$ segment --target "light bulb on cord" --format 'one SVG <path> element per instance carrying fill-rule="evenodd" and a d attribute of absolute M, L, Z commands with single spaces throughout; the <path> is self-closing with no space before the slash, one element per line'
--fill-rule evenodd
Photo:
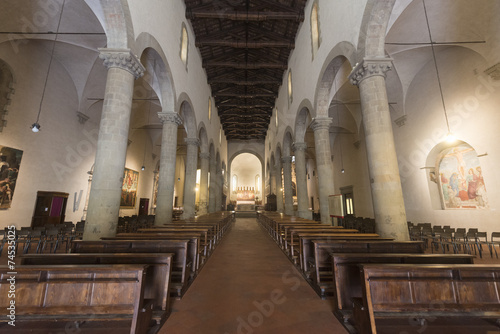
<path fill-rule="evenodd" d="M 142 164 L 141 170 L 144 171 L 145 170 L 145 166 L 143 165 Z"/>
<path fill-rule="evenodd" d="M 346 171 L 342 168 L 341 171 L 342 174 Z"/>
<path fill-rule="evenodd" d="M 32 124 L 31 128 L 32 132 L 36 133 L 40 131 L 40 126 L 37 122 L 33 124 Z"/>
<path fill-rule="evenodd" d="M 452 142 L 456 141 L 456 137 L 450 132 L 449 131 L 446 137 L 446 141 L 449 143 L 453 143 Z"/>

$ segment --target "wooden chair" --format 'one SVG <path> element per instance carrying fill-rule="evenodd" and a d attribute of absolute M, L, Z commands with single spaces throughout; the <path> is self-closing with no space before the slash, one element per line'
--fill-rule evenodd
<path fill-rule="evenodd" d="M 490 253 L 491 258 L 492 256 L 492 251 L 490 243 L 487 238 L 487 232 L 477 232 L 475 238 L 475 243 L 478 250 L 481 258 L 482 258 L 483 249 L 482 246 L 485 245 L 487 246 Z"/>
<path fill-rule="evenodd" d="M 500 232 L 492 232 L 491 237 L 490 245 L 492 250 L 494 250 L 497 258 L 498 258 L 498 254 L 496 249 L 495 246 L 498 245 L 500 246 Z"/>

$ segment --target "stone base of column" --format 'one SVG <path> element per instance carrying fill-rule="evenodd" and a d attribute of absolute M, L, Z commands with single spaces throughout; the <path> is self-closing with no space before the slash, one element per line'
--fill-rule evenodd
<path fill-rule="evenodd" d="M 312 212 L 308 210 L 306 211 L 297 211 L 297 216 L 302 218 L 312 220 Z"/>

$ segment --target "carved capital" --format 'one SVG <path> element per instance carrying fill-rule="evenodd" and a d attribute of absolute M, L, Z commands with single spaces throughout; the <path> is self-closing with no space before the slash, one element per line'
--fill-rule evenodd
<path fill-rule="evenodd" d="M 187 145 L 190 146 L 188 145 L 199 146 L 200 144 L 200 143 L 199 139 L 195 138 L 185 138 L 184 140 Z"/>
<path fill-rule="evenodd" d="M 317 117 L 319 118 L 314 118 L 310 126 L 313 130 L 315 132 L 319 130 L 328 130 L 332 122 L 332 118 L 328 117 Z"/>
<path fill-rule="evenodd" d="M 79 123 L 81 124 L 85 124 L 86 122 L 90 117 L 87 115 L 85 115 L 85 114 L 78 111 L 77 110 L 77 115 Z"/>
<path fill-rule="evenodd" d="M 141 64 L 139 59 L 133 54 L 130 49 L 99 48 L 99 58 L 103 59 L 104 65 L 108 68 L 119 68 L 127 71 L 131 73 L 136 79 L 143 76 L 145 71 L 145 67 Z"/>
<path fill-rule="evenodd" d="M 307 144 L 304 142 L 300 143 L 294 143 L 292 147 L 293 151 L 306 151 L 307 147 Z"/>
<path fill-rule="evenodd" d="M 209 160 L 210 158 L 210 154 L 205 152 L 201 152 L 199 155 L 199 156 L 200 159 L 204 159 Z"/>
<path fill-rule="evenodd" d="M 388 71 L 392 69 L 393 65 L 393 58 L 364 58 L 362 62 L 357 64 L 353 69 L 349 76 L 351 84 L 358 86 L 363 80 L 373 76 L 382 76 L 385 78 Z"/>
<path fill-rule="evenodd" d="M 174 123 L 178 126 L 182 124 L 182 120 L 178 114 L 174 112 L 158 112 L 157 114 L 162 124 L 169 123 Z"/>

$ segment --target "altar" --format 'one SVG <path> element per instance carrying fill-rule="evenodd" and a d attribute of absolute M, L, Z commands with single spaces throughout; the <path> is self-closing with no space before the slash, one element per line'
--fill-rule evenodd
<path fill-rule="evenodd" d="M 236 210 L 239 211 L 254 211 L 255 209 L 255 189 L 252 187 L 240 187 L 236 189 L 237 195 Z"/>

